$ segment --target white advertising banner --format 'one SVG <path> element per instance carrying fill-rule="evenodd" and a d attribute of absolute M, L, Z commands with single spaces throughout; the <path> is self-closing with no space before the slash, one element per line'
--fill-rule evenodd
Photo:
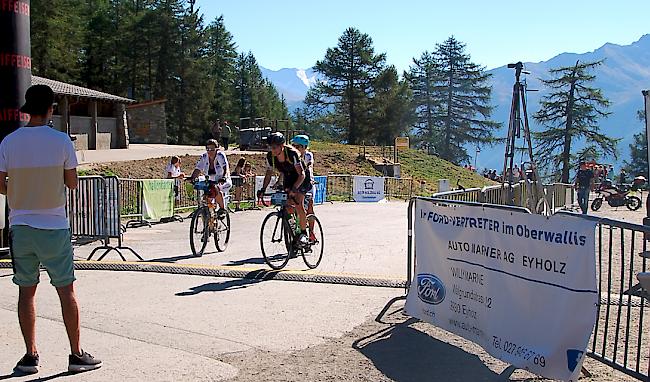
<path fill-rule="evenodd" d="M 385 198 L 384 179 L 383 177 L 375 177 L 353 176 L 353 198 L 355 202 L 377 202 L 382 200 Z"/>
<path fill-rule="evenodd" d="M 406 312 L 410 315 L 449 331 L 478 344 L 493 356 L 515 366 L 545 377 L 568 381 L 577 381 L 588 343 L 596 318 L 597 291 L 595 257 L 595 223 L 575 216 L 557 215 L 549 218 L 511 210 L 455 205 L 440 206 L 428 201 L 416 200 L 414 217 L 416 273 L 407 297 Z"/>

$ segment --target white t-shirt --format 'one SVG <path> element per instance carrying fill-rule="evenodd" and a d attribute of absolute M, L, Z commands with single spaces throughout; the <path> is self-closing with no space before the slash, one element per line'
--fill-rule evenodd
<path fill-rule="evenodd" d="M 202 155 L 197 163 L 195 168 L 199 170 L 207 177 L 211 180 L 216 181 L 223 178 L 230 178 L 230 174 L 228 161 L 226 155 L 223 151 L 217 151 L 217 152 L 213 166 L 214 173 L 210 175 L 209 162 L 209 158 L 207 152 Z"/>
<path fill-rule="evenodd" d="M 314 157 L 312 152 L 306 150 L 304 154 L 304 161 L 308 171 L 310 171 L 311 179 L 313 180 Z"/>
<path fill-rule="evenodd" d="M 64 170 L 75 169 L 78 165 L 74 147 L 68 135 L 47 126 L 36 127 L 23 127 L 8 135 L 0 144 L 0 171 L 8 173 L 8 187 L 7 196 L 10 209 L 9 220 L 10 226 L 23 225 L 41 229 L 66 229 L 70 228 L 66 212 L 66 194 L 64 180 Z"/>
<path fill-rule="evenodd" d="M 165 176 L 167 176 L 170 172 L 172 178 L 176 178 L 180 175 L 182 171 L 181 171 L 180 167 L 178 167 L 173 164 L 169 163 L 166 168 L 165 171 Z"/>

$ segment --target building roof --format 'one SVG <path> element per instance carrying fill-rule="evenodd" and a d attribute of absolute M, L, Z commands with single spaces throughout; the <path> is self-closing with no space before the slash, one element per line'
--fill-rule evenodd
<path fill-rule="evenodd" d="M 149 106 L 157 104 L 166 103 L 167 101 L 167 99 L 160 99 L 158 100 L 144 101 L 144 102 L 132 104 L 127 107 L 129 109 L 137 108 L 142 107 Z"/>
<path fill-rule="evenodd" d="M 120 103 L 134 103 L 135 100 L 123 97 L 117 96 L 87 88 L 49 79 L 32 75 L 31 85 L 40 84 L 50 86 L 56 95 L 63 95 L 83 97 L 92 99 L 110 101 Z"/>

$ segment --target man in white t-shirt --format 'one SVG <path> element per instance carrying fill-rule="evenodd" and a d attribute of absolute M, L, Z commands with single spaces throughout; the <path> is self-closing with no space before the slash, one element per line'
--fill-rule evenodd
<path fill-rule="evenodd" d="M 13 282 L 19 286 L 18 317 L 26 348 L 26 353 L 16 366 L 15 370 L 28 373 L 38 372 L 39 360 L 35 336 L 35 295 L 39 279 L 39 265 L 44 266 L 59 296 L 65 325 L 71 348 L 68 370 L 74 372 L 96 369 L 102 366 L 102 362 L 81 349 L 79 338 L 80 331 L 79 312 L 74 287 L 75 281 L 70 229 L 66 213 L 66 186 L 72 190 L 78 186 L 76 153 L 69 136 L 53 129 L 46 124 L 52 117 L 54 96 L 52 89 L 45 85 L 34 85 L 28 89 L 25 95 L 26 102 L 19 111 L 30 115 L 30 123 L 10 134 L 0 143 L 0 193 L 6 194 L 9 208 L 10 248 L 14 271 Z"/>

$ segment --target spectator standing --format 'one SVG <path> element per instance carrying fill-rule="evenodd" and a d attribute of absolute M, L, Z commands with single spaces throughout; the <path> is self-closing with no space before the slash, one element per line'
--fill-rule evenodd
<path fill-rule="evenodd" d="M 13 282 L 19 286 L 18 317 L 27 352 L 14 368 L 17 372 L 38 373 L 39 355 L 36 344 L 35 322 L 36 318 L 35 296 L 40 275 L 39 266 L 43 265 L 58 294 L 70 347 L 68 371 L 76 372 L 101 368 L 102 362 L 84 351 L 80 344 L 79 310 L 74 287 L 75 279 L 69 221 L 66 214 L 66 188 L 75 189 L 78 185 L 76 153 L 68 135 L 50 128 L 47 124 L 53 113 L 54 94 L 51 88 L 45 85 L 33 85 L 25 93 L 26 102 L 19 111 L 31 115 L 28 124 L 7 136 L 0 145 L 0 193 L 7 195 L 9 205 L 10 247 L 14 272 Z"/>
<path fill-rule="evenodd" d="M 619 185 L 625 185 L 627 182 L 627 174 L 625 170 L 626 169 L 621 169 L 619 176 Z"/>
<path fill-rule="evenodd" d="M 245 178 L 244 187 L 243 191 L 244 195 L 253 199 L 255 198 L 254 191 L 256 174 L 252 171 L 252 167 L 251 163 L 247 161 L 244 167 L 243 171 Z"/>
<path fill-rule="evenodd" d="M 594 177 L 594 174 L 592 170 L 588 169 L 586 164 L 583 160 L 580 164 L 580 167 L 576 175 L 576 179 L 574 185 L 577 190 L 578 198 L 578 203 L 580 207 L 583 214 L 587 214 L 588 209 L 589 197 L 590 189 L 591 189 Z"/>
<path fill-rule="evenodd" d="M 230 137 L 232 131 L 227 121 L 224 121 L 223 128 L 222 126 L 221 133 L 221 142 L 224 149 L 225 150 L 223 151 L 228 150 Z"/>
<path fill-rule="evenodd" d="M 182 172 L 181 167 L 181 159 L 177 156 L 172 156 L 168 164 L 165 169 L 166 174 L 166 178 L 171 179 L 176 179 L 180 178 L 182 180 L 185 176 L 184 172 Z"/>
<path fill-rule="evenodd" d="M 180 192 L 181 183 L 185 176 L 181 169 L 181 159 L 177 156 L 172 156 L 165 170 L 167 179 L 174 179 L 174 192 L 176 201 L 180 201 Z"/>
<path fill-rule="evenodd" d="M 220 141 L 221 137 L 222 129 L 219 118 L 213 124 L 211 128 L 211 134 L 214 140 Z"/>
<path fill-rule="evenodd" d="M 234 201 L 235 207 L 235 211 L 241 211 L 240 204 L 242 197 L 242 193 L 245 175 L 244 171 L 244 167 L 247 162 L 245 158 L 241 157 L 238 161 L 234 169 L 231 174 L 232 182 L 235 189 L 235 196 Z"/>

